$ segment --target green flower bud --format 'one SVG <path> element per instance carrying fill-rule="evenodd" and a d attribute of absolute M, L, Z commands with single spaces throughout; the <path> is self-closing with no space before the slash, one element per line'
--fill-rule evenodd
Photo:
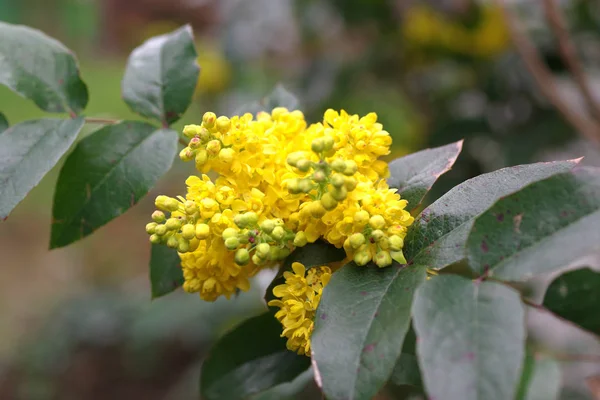
<path fill-rule="evenodd" d="M 274 239 L 279 241 L 280 240 L 284 238 L 285 232 L 284 228 L 280 226 L 276 226 L 273 230 L 271 234 L 271 235 Z"/>
<path fill-rule="evenodd" d="M 152 234 L 149 239 L 152 244 L 160 244 L 162 240 L 160 236 L 156 234 Z"/>
<path fill-rule="evenodd" d="M 324 136 L 322 139 L 323 143 L 323 147 L 325 152 L 332 150 L 332 149 L 334 145 L 334 140 L 332 137 L 328 136 Z"/>
<path fill-rule="evenodd" d="M 307 240 L 305 233 L 302 231 L 300 231 L 296 233 L 293 243 L 295 247 L 303 247 L 308 243 Z"/>
<path fill-rule="evenodd" d="M 195 236 L 196 229 L 194 225 L 192 224 L 184 224 L 182 228 L 182 237 L 187 240 L 192 240 Z"/>
<path fill-rule="evenodd" d="M 310 192 L 313 188 L 313 186 L 312 182 L 308 179 L 300 179 L 298 183 L 298 187 L 301 192 L 306 193 Z"/>
<path fill-rule="evenodd" d="M 236 229 L 232 228 L 226 228 L 222 233 L 222 238 L 225 240 L 230 239 L 228 238 L 236 237 L 238 233 L 238 232 Z"/>
<path fill-rule="evenodd" d="M 282 247 L 284 248 L 279 249 L 278 259 L 281 260 L 285 259 L 286 258 L 290 255 L 290 250 L 286 247 Z"/>
<path fill-rule="evenodd" d="M 154 211 L 152 215 L 152 220 L 157 223 L 161 223 L 165 221 L 166 219 L 165 215 L 163 212 L 159 211 Z"/>
<path fill-rule="evenodd" d="M 189 242 L 186 240 L 182 238 L 180 238 L 178 242 L 178 246 L 177 248 L 179 253 L 185 253 L 189 251 L 190 247 Z"/>
<path fill-rule="evenodd" d="M 234 217 L 234 223 L 241 229 L 242 229 L 246 228 L 247 224 L 247 219 L 245 215 L 246 214 L 239 214 Z"/>
<path fill-rule="evenodd" d="M 256 265 L 262 265 L 266 263 L 266 258 L 261 258 L 256 254 L 254 254 L 251 259 L 252 259 L 252 262 Z"/>
<path fill-rule="evenodd" d="M 269 252 L 267 256 L 267 259 L 271 261 L 275 261 L 279 260 L 280 250 L 279 248 L 275 246 L 271 246 Z"/>
<path fill-rule="evenodd" d="M 157 223 L 155 222 L 151 222 L 146 225 L 146 232 L 151 235 L 155 233 L 155 230 L 157 226 Z"/>
<path fill-rule="evenodd" d="M 380 229 L 384 228 L 386 223 L 384 218 L 380 215 L 373 215 L 369 220 L 369 225 L 374 229 Z"/>
<path fill-rule="evenodd" d="M 209 237 L 210 233 L 210 229 L 208 225 L 203 223 L 202 223 L 195 225 L 195 235 L 197 239 L 202 240 L 206 239 Z"/>
<path fill-rule="evenodd" d="M 194 251 L 198 248 L 200 241 L 196 238 L 195 237 L 189 241 L 189 251 Z"/>
<path fill-rule="evenodd" d="M 154 233 L 157 235 L 161 236 L 165 235 L 167 231 L 167 227 L 164 225 L 159 225 L 157 226 L 156 227 Z"/>
<path fill-rule="evenodd" d="M 286 161 L 287 163 L 288 164 L 295 167 L 300 160 L 303 159 L 304 155 L 303 152 L 293 152 L 295 153 L 290 153 L 287 157 Z"/>
<path fill-rule="evenodd" d="M 260 243 L 256 248 L 256 255 L 262 259 L 265 259 L 268 255 L 270 251 L 270 247 L 272 247 L 267 243 Z"/>
<path fill-rule="evenodd" d="M 296 164 L 296 166 L 300 171 L 305 172 L 309 171 L 311 168 L 311 161 L 307 159 L 300 159 Z"/>
<path fill-rule="evenodd" d="M 261 222 L 260 227 L 262 231 L 268 234 L 270 234 L 274 229 L 276 225 L 274 220 L 265 220 Z"/>
<path fill-rule="evenodd" d="M 292 194 L 296 194 L 301 193 L 301 191 L 299 185 L 299 180 L 297 179 L 290 179 L 287 183 L 287 187 L 288 191 Z"/>
<path fill-rule="evenodd" d="M 362 210 L 355 213 L 353 218 L 355 223 L 362 224 L 366 224 L 369 220 L 369 214 L 367 211 L 363 210 Z"/>
<path fill-rule="evenodd" d="M 257 224 L 258 222 L 258 215 L 254 212 L 248 212 L 244 214 L 246 219 L 246 221 L 248 226 L 253 226 Z"/>
<path fill-rule="evenodd" d="M 193 160 L 195 155 L 194 156 L 194 151 L 189 147 L 185 147 L 184 149 L 180 151 L 179 156 L 181 160 L 185 162 Z"/>
<path fill-rule="evenodd" d="M 166 222 L 166 226 L 167 230 L 172 231 L 176 231 L 180 229 L 182 225 L 182 221 L 180 219 L 176 218 L 169 218 Z"/>
<path fill-rule="evenodd" d="M 330 211 L 336 208 L 338 204 L 338 201 L 334 199 L 332 195 L 330 193 L 326 193 L 321 197 L 321 202 L 324 208 L 328 211 Z"/>
<path fill-rule="evenodd" d="M 229 118 L 225 116 L 221 116 L 217 118 L 216 123 L 217 129 L 220 133 L 224 134 L 229 131 L 231 126 L 231 122 Z"/>
<path fill-rule="evenodd" d="M 364 235 L 360 233 L 355 233 L 349 237 L 350 244 L 353 249 L 357 249 L 361 247 L 366 241 L 366 239 Z"/>
<path fill-rule="evenodd" d="M 358 182 L 354 178 L 350 177 L 346 177 L 344 180 L 344 185 L 348 192 L 353 191 L 356 187 Z"/>
<path fill-rule="evenodd" d="M 201 128 L 201 126 L 192 124 L 190 125 L 185 125 L 183 129 L 183 135 L 189 138 L 192 138 L 197 135 L 198 135 L 199 131 Z"/>
<path fill-rule="evenodd" d="M 212 140 L 207 143 L 206 150 L 210 156 L 214 156 L 218 155 L 221 149 L 221 142 L 218 140 Z"/>
<path fill-rule="evenodd" d="M 317 138 L 312 141 L 311 146 L 312 151 L 318 154 L 324 151 L 324 143 L 322 138 Z"/>
<path fill-rule="evenodd" d="M 344 171 L 343 170 L 344 175 L 348 176 L 352 176 L 353 175 L 357 172 L 358 168 L 357 163 L 352 160 L 346 161 L 346 165 Z"/>
<path fill-rule="evenodd" d="M 339 174 L 336 174 L 332 176 L 331 181 L 332 186 L 333 186 L 336 188 L 341 188 L 345 183 L 344 177 L 343 176 Z"/>
<path fill-rule="evenodd" d="M 346 162 L 341 159 L 336 159 L 331 163 L 331 167 L 334 171 L 342 173 L 346 168 Z"/>
<path fill-rule="evenodd" d="M 207 162 L 208 158 L 208 154 L 206 150 L 205 149 L 201 149 L 197 151 L 195 158 L 195 163 L 197 168 L 200 168 Z"/>
<path fill-rule="evenodd" d="M 346 199 L 347 195 L 347 190 L 343 186 L 340 188 L 333 188 L 335 189 L 329 192 L 330 194 L 331 192 L 332 197 L 338 201 L 342 201 Z"/>
<path fill-rule="evenodd" d="M 212 112 L 206 112 L 203 116 L 203 124 L 206 128 L 210 129 L 214 127 L 217 119 L 216 115 Z"/>
<path fill-rule="evenodd" d="M 309 206 L 309 211 L 311 215 L 315 218 L 319 218 L 323 217 L 326 213 L 327 212 L 320 201 L 318 200 L 312 202 Z"/>
<path fill-rule="evenodd" d="M 167 241 L 167 245 L 168 247 L 173 249 L 177 249 L 179 245 L 179 240 L 174 236 L 170 236 Z"/>
<path fill-rule="evenodd" d="M 179 202 L 175 199 L 169 197 L 167 196 L 161 195 L 156 198 L 155 202 L 155 206 L 159 209 L 165 211 L 177 211 L 179 207 Z"/>
<path fill-rule="evenodd" d="M 318 170 L 317 172 L 316 170 L 312 177 L 313 180 L 318 183 L 322 183 L 322 182 L 326 181 L 327 177 L 325 173 L 321 170 Z"/>
<path fill-rule="evenodd" d="M 396 235 L 392 235 L 389 239 L 390 248 L 394 251 L 398 251 L 402 250 L 404 243 L 403 239 L 400 236 Z"/>
<path fill-rule="evenodd" d="M 392 259 L 390 253 L 387 251 L 379 251 L 375 256 L 375 257 L 374 261 L 377 266 L 381 268 L 388 266 L 392 264 Z"/>
<path fill-rule="evenodd" d="M 371 261 L 371 257 L 368 251 L 360 251 L 356 253 L 355 254 L 353 258 L 354 262 L 359 266 L 363 266 L 367 264 Z"/>
<path fill-rule="evenodd" d="M 371 233 L 371 238 L 376 242 L 377 242 L 384 238 L 385 235 L 384 232 L 378 229 L 377 230 L 373 230 Z"/>
<path fill-rule="evenodd" d="M 235 260 L 236 264 L 243 266 L 248 264 L 250 260 L 250 256 L 248 250 L 244 248 L 243 248 L 236 250 L 235 256 Z"/>
<path fill-rule="evenodd" d="M 194 201 L 188 200 L 184 203 L 184 205 L 185 213 L 190 216 L 195 214 L 198 212 L 198 208 Z"/>
<path fill-rule="evenodd" d="M 229 250 L 233 250 L 237 249 L 240 243 L 237 237 L 230 237 L 225 240 L 225 245 Z"/>

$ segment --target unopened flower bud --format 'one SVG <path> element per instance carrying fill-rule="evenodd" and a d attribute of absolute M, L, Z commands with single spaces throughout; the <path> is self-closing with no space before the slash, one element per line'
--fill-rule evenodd
<path fill-rule="evenodd" d="M 334 139 L 330 136 L 325 136 L 322 138 L 323 142 L 324 151 L 326 152 L 331 151 L 334 145 Z"/>
<path fill-rule="evenodd" d="M 221 142 L 218 140 L 212 140 L 207 143 L 206 150 L 210 156 L 214 156 L 218 155 L 221 149 Z"/>
<path fill-rule="evenodd" d="M 356 253 L 355 254 L 353 258 L 354 262 L 359 266 L 363 266 L 367 264 L 371 261 L 371 258 L 370 254 L 366 251 L 360 251 Z"/>
<path fill-rule="evenodd" d="M 185 213 L 190 216 L 193 215 L 198 212 L 198 208 L 195 202 L 190 200 L 186 200 L 184 204 Z"/>
<path fill-rule="evenodd" d="M 152 223 L 148 223 L 145 228 L 147 233 L 151 235 L 155 233 L 155 230 L 157 226 L 157 223 L 155 222 L 150 222 Z"/>
<path fill-rule="evenodd" d="M 222 233 L 222 238 L 225 240 L 232 237 L 236 237 L 238 232 L 236 229 L 232 228 L 226 228 Z"/>
<path fill-rule="evenodd" d="M 290 255 L 290 250 L 286 247 L 284 247 L 279 249 L 278 259 L 280 260 L 284 260 L 286 258 Z"/>
<path fill-rule="evenodd" d="M 389 239 L 390 248 L 394 251 L 398 251 L 402 250 L 404 243 L 403 239 L 400 236 L 396 235 L 392 235 Z"/>
<path fill-rule="evenodd" d="M 346 177 L 344 181 L 344 185 L 348 192 L 352 191 L 356 188 L 357 184 L 357 180 L 351 177 Z"/>
<path fill-rule="evenodd" d="M 199 147 L 201 143 L 201 140 L 197 137 L 193 137 L 190 141 L 188 146 L 192 149 L 195 149 Z"/>
<path fill-rule="evenodd" d="M 366 224 L 369 220 L 369 214 L 367 211 L 363 210 L 362 210 L 355 213 L 353 218 L 355 223 L 360 224 Z"/>
<path fill-rule="evenodd" d="M 344 171 L 343 170 L 344 175 L 348 176 L 352 176 L 353 175 L 357 172 L 358 168 L 357 163 L 352 160 L 348 160 L 350 161 L 346 161 L 346 165 Z"/>
<path fill-rule="evenodd" d="M 165 215 L 163 212 L 159 211 L 154 211 L 151 217 L 152 217 L 152 220 L 157 223 L 161 223 L 165 221 L 166 219 Z"/>
<path fill-rule="evenodd" d="M 237 264 L 242 266 L 248 264 L 250 260 L 250 256 L 248 250 L 244 248 L 243 248 L 236 250 L 235 257 L 235 261 Z"/>
<path fill-rule="evenodd" d="M 309 179 L 300 179 L 298 183 L 298 187 L 301 192 L 306 193 L 310 192 L 313 188 L 313 184 L 311 183 Z"/>
<path fill-rule="evenodd" d="M 256 265 L 262 265 L 266 263 L 266 256 L 265 258 L 261 258 L 256 254 L 254 254 L 251 259 L 252 259 L 252 262 Z"/>
<path fill-rule="evenodd" d="M 156 207 L 161 210 L 168 211 L 177 211 L 179 207 L 179 202 L 176 200 L 167 196 L 161 195 L 156 198 L 155 203 Z"/>
<path fill-rule="evenodd" d="M 321 170 L 317 170 L 313 175 L 312 178 L 315 182 L 320 183 L 324 182 L 327 178 L 326 174 Z"/>
<path fill-rule="evenodd" d="M 230 250 L 236 250 L 239 245 L 240 244 L 238 238 L 234 236 L 235 237 L 230 237 L 225 240 L 225 246 Z"/>
<path fill-rule="evenodd" d="M 193 150 L 189 147 L 185 147 L 184 149 L 180 151 L 179 156 L 181 160 L 185 162 L 190 161 L 194 159 L 194 154 Z"/>
<path fill-rule="evenodd" d="M 274 229 L 276 225 L 274 220 L 265 220 L 261 222 L 260 226 L 261 230 L 268 234 L 270 234 Z"/>
<path fill-rule="evenodd" d="M 149 239 L 152 244 L 160 244 L 162 240 L 160 236 L 156 234 L 152 234 Z"/>
<path fill-rule="evenodd" d="M 351 245 L 353 249 L 357 249 L 363 245 L 366 241 L 366 239 L 364 235 L 360 233 L 355 233 L 349 237 L 350 245 Z"/>
<path fill-rule="evenodd" d="M 208 153 L 205 149 L 201 149 L 197 151 L 195 158 L 195 163 L 197 168 L 201 167 L 207 162 L 208 158 Z"/>
<path fill-rule="evenodd" d="M 311 146 L 312 151 L 316 153 L 320 153 L 324 151 L 324 146 L 323 139 L 321 138 L 317 138 L 312 141 Z"/>
<path fill-rule="evenodd" d="M 218 156 L 220 161 L 227 163 L 231 163 L 233 160 L 235 156 L 235 152 L 236 151 L 231 148 L 225 148 L 221 149 Z"/>
<path fill-rule="evenodd" d="M 244 215 L 246 219 L 248 227 L 249 226 L 253 226 L 257 224 L 258 222 L 258 215 L 254 212 L 248 212 L 244 214 Z"/>
<path fill-rule="evenodd" d="M 315 218 L 319 218 L 323 217 L 326 213 L 327 212 L 320 201 L 318 200 L 312 202 L 309 206 L 309 210 L 311 215 Z"/>
<path fill-rule="evenodd" d="M 167 230 L 172 231 L 177 231 L 182 225 L 182 221 L 177 218 L 169 218 L 166 222 L 166 226 Z"/>
<path fill-rule="evenodd" d="M 334 171 L 342 173 L 346 168 L 346 162 L 341 159 L 336 159 L 331 163 L 331 167 Z"/>
<path fill-rule="evenodd" d="M 178 242 L 178 246 L 177 248 L 179 253 L 185 253 L 189 251 L 190 247 L 189 242 L 186 240 L 182 238 L 180 238 L 180 239 Z"/>
<path fill-rule="evenodd" d="M 285 114 L 289 112 L 287 108 L 283 107 L 277 107 L 272 110 L 271 114 L 274 120 L 278 120 L 279 119 Z"/>
<path fill-rule="evenodd" d="M 216 123 L 217 128 L 220 133 L 224 134 L 229 131 L 231 126 L 231 122 L 229 118 L 225 116 L 221 116 L 217 118 Z"/>
<path fill-rule="evenodd" d="M 287 157 L 286 161 L 287 163 L 288 164 L 295 167 L 297 165 L 298 161 L 302 160 L 304 156 L 304 153 L 302 152 L 293 152 L 295 153 L 290 153 Z"/>
<path fill-rule="evenodd" d="M 191 124 L 189 125 L 185 125 L 183 129 L 183 135 L 189 138 L 192 138 L 198 134 L 202 126 L 198 125 Z"/>
<path fill-rule="evenodd" d="M 287 181 L 287 187 L 288 191 L 292 194 L 296 194 L 301 193 L 301 191 L 299 185 L 299 180 L 297 179 L 289 179 L 291 180 Z"/>
<path fill-rule="evenodd" d="M 241 229 L 242 229 L 246 228 L 247 224 L 247 220 L 245 214 L 239 214 L 234 217 L 234 223 Z"/>
<path fill-rule="evenodd" d="M 336 174 L 332 176 L 331 181 L 332 186 L 333 186 L 336 188 L 341 188 L 345 183 L 344 177 L 343 176 L 339 174 Z"/>
<path fill-rule="evenodd" d="M 374 261 L 377 266 L 381 268 L 388 266 L 392 264 L 392 259 L 390 253 L 387 251 L 379 251 L 375 256 Z"/>
<path fill-rule="evenodd" d="M 155 229 L 155 234 L 161 236 L 165 235 L 167 231 L 167 227 L 164 225 L 157 225 Z"/>
<path fill-rule="evenodd" d="M 374 229 L 380 229 L 384 228 L 386 223 L 384 218 L 380 215 L 373 215 L 369 220 L 369 225 Z"/>
<path fill-rule="evenodd" d="M 197 239 L 203 240 L 208 238 L 210 233 L 210 229 L 208 225 L 203 223 L 201 223 L 196 225 L 195 230 L 195 235 Z"/>
<path fill-rule="evenodd" d="M 332 197 L 338 201 L 342 201 L 346 199 L 347 195 L 347 191 L 345 187 L 342 186 L 341 188 L 333 188 L 335 189 L 329 192 L 330 194 L 331 192 Z"/>
<path fill-rule="evenodd" d="M 167 245 L 168 247 L 173 249 L 177 249 L 179 245 L 179 243 L 178 239 L 174 236 L 170 236 L 167 241 Z"/>
<path fill-rule="evenodd" d="M 182 228 L 182 237 L 187 240 L 192 240 L 195 236 L 196 229 L 194 225 L 192 224 L 184 224 Z"/>
<path fill-rule="evenodd" d="M 262 259 L 265 259 L 268 255 L 270 251 L 270 247 L 272 247 L 267 243 L 260 243 L 256 248 L 256 255 Z"/>
<path fill-rule="evenodd" d="M 378 229 L 371 231 L 371 237 L 374 242 L 377 242 L 381 240 L 385 235 L 383 231 Z"/>
<path fill-rule="evenodd" d="M 217 117 L 216 116 L 213 112 L 206 112 L 203 116 L 203 124 L 206 128 L 210 129 L 214 127 L 216 122 Z"/>
<path fill-rule="evenodd" d="M 306 245 L 307 243 L 307 239 L 305 233 L 302 231 L 300 231 L 296 233 L 293 243 L 295 247 L 302 247 Z"/>
<path fill-rule="evenodd" d="M 196 238 L 195 237 L 189 241 L 189 251 L 194 251 L 198 248 L 200 241 Z"/>
<path fill-rule="evenodd" d="M 285 230 L 280 226 L 276 226 L 273 230 L 271 234 L 271 235 L 274 239 L 279 241 L 279 240 L 283 239 L 283 238 L 285 234 Z"/>
<path fill-rule="evenodd" d="M 335 199 L 333 197 L 330 193 L 326 193 L 321 197 L 321 202 L 324 208 L 328 211 L 330 211 L 336 208 L 339 202 Z"/>
<path fill-rule="evenodd" d="M 267 259 L 271 261 L 275 261 L 279 260 L 280 250 L 277 246 L 271 246 L 269 252 L 267 256 Z"/>
<path fill-rule="evenodd" d="M 205 143 L 209 141 L 211 136 L 210 132 L 204 127 L 202 127 L 199 132 L 198 136 L 202 143 Z"/>
<path fill-rule="evenodd" d="M 311 161 L 307 159 L 300 159 L 296 164 L 296 166 L 300 171 L 305 172 L 309 171 L 311 167 Z"/>

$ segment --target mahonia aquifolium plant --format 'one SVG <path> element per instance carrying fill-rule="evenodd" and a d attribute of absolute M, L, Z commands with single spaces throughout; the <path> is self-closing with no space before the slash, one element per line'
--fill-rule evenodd
<path fill-rule="evenodd" d="M 146 227 L 152 244 L 163 244 L 179 252 L 185 281 L 182 287 L 188 292 L 198 292 L 201 298 L 210 302 L 249 289 L 249 279 L 262 269 L 275 266 L 296 248 L 322 239 L 345 251 L 348 258 L 361 267 L 372 261 L 381 268 L 391 265 L 393 260 L 406 264 L 402 250 L 407 229 L 414 219 L 406 209 L 407 201 L 387 185 L 388 164 L 378 158 L 389 153 L 392 140 L 373 112 L 363 117 L 327 109 L 323 122 L 308 126 L 301 111 L 292 111 L 279 107 L 270 113 L 246 114 L 230 118 L 209 112 L 204 114 L 201 125 L 186 125 L 182 133 L 191 140 L 180 153 L 182 161 L 194 161 L 201 176 L 190 176 L 186 181 L 188 194 L 174 198 L 161 195 L 156 198 L 156 209 Z M 302 354 L 310 354 L 310 338 L 314 316 L 321 294 L 333 271 L 327 265 L 307 271 L 297 262 L 285 276 L 286 283 L 275 287 L 274 294 L 278 299 L 268 303 L 281 309 L 275 316 L 284 326 L 283 336 L 288 337 L 288 348 Z M 210 171 L 220 174 L 214 181 L 205 174 Z"/>

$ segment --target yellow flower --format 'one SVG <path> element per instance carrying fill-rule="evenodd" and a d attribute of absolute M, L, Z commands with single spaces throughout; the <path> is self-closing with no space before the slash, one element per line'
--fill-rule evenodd
<path fill-rule="evenodd" d="M 307 273 L 305 266 L 295 261 L 292 265 L 292 271 L 284 272 L 285 283 L 277 286 L 273 290 L 273 294 L 279 299 L 270 301 L 268 305 L 280 308 L 275 315 L 284 327 L 281 337 L 288 337 L 287 348 L 300 354 L 310 355 L 310 339 L 314 326 L 314 319 L 317 307 L 318 307 L 323 289 L 327 284 L 331 276 L 331 271 L 329 267 L 325 266 L 310 268 Z"/>

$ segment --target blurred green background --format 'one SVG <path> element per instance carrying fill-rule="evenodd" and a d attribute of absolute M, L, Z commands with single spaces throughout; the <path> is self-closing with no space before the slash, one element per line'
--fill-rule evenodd
<path fill-rule="evenodd" d="M 120 99 L 120 84 L 128 53 L 146 39 L 190 22 L 195 32 L 201 70 L 194 102 L 176 128 L 199 121 L 205 110 L 230 115 L 241 106 L 265 96 L 278 82 L 297 95 L 309 121 L 318 121 L 326 108 L 341 108 L 360 115 L 374 110 L 394 139 L 392 157 L 466 138 L 464 151 L 454 169 L 437 184 L 430 197 L 435 198 L 456 183 L 487 171 L 521 163 L 586 156 L 585 163 L 600 166 L 600 153 L 574 130 L 542 95 L 513 47 L 501 11 L 487 0 L 252 0 L 0 0 L 0 20 L 33 26 L 62 41 L 78 55 L 82 76 L 91 94 L 85 116 L 121 119 L 138 119 Z M 212 341 L 236 322 L 262 309 L 262 293 L 270 276 L 260 275 L 253 290 L 233 300 L 204 303 L 195 296 L 178 293 L 151 302 L 147 272 L 149 245 L 143 228 L 153 210 L 153 198 L 159 193 L 174 195 L 184 192 L 184 178 L 193 172 L 192 167 L 177 162 L 169 175 L 136 207 L 86 239 L 64 249 L 48 251 L 51 203 L 57 170 L 50 173 L 0 227 L 0 399 L 197 399 L 199 366 Z M 517 0 L 510 2 L 555 80 L 563 97 L 573 104 L 582 98 L 566 69 L 538 1 Z M 600 94 L 600 3 L 594 0 L 560 1 L 573 39 L 588 72 L 593 93 Z M 33 104 L 0 86 L 0 110 L 12 124 L 44 115 Z M 596 366 L 574 366 L 567 375 L 564 398 L 593 398 L 580 379 L 600 371 Z M 554 339 L 563 347 L 600 350 L 597 341 L 566 329 L 569 333 Z M 557 322 L 533 319 L 545 330 Z M 380 398 L 400 396 L 395 388 Z M 84 135 L 99 126 L 87 125 Z"/>

